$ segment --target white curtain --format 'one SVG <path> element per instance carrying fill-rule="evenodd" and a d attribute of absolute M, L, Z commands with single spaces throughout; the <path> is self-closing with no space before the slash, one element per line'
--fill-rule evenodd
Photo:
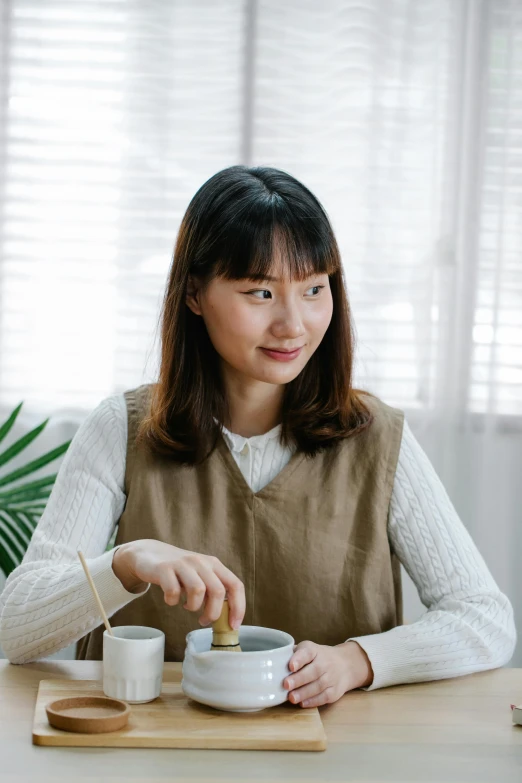
<path fill-rule="evenodd" d="M 522 109 L 522 0 L 251 0 L 68 0 L 1 0 L 0 147 L 0 411 L 4 415 L 24 399 L 23 427 L 50 417 L 57 441 L 105 396 L 154 379 L 157 366 L 159 308 L 179 222 L 194 191 L 217 170 L 235 163 L 281 167 L 299 178 L 317 194 L 330 214 L 342 251 L 358 337 L 357 381 L 392 405 L 401 406 L 503 590 L 510 596 L 522 628 Z M 408 619 L 423 609 L 405 578 Z M 522 665 L 520 644 L 512 664 Z"/>

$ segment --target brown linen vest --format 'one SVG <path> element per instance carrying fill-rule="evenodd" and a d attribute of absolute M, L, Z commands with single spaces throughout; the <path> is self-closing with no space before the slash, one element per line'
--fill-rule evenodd
<path fill-rule="evenodd" d="M 402 435 L 403 413 L 374 397 L 363 397 L 375 416 L 371 426 L 364 431 L 311 458 L 298 450 L 278 475 L 260 491 L 252 492 L 221 435 L 212 454 L 199 466 L 185 466 L 147 453 L 143 447 L 135 448 L 136 429 L 147 408 L 151 386 L 147 384 L 125 393 L 128 416 L 128 437 L 125 481 L 126 505 L 119 521 L 116 545 L 149 537 L 184 549 L 218 557 L 245 584 L 246 602 L 245 624 L 281 629 L 292 635 L 297 643 L 305 639 L 332 646 L 352 637 L 386 631 L 402 623 L 402 598 L 399 561 L 390 549 L 387 533 L 387 518 Z M 148 625 L 166 632 L 165 661 L 183 661 L 187 632 L 199 628 L 199 613 L 165 604 L 161 588 L 152 584 L 147 592 L 112 615 L 112 625 Z M 77 658 L 102 660 L 102 624 L 78 642 Z"/>

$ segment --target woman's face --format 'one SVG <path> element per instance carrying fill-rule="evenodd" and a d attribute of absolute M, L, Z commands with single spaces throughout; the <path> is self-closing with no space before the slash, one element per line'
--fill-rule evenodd
<path fill-rule="evenodd" d="M 192 311 L 203 317 L 210 338 L 222 361 L 224 370 L 242 376 L 243 380 L 255 380 L 272 384 L 287 384 L 299 374 L 321 342 L 331 320 L 333 305 L 328 274 L 314 275 L 301 282 L 282 277 L 280 267 L 276 266 L 270 273 L 276 279 L 261 281 L 213 279 L 206 288 L 201 288 L 196 292 L 190 285 L 187 303 Z M 270 349 L 281 353 L 269 353 Z M 299 349 L 293 353 L 282 353 Z"/>

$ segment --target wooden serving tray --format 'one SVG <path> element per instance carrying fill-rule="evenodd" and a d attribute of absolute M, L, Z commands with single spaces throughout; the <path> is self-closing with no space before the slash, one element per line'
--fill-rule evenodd
<path fill-rule="evenodd" d="M 256 713 L 234 713 L 216 710 L 188 699 L 182 692 L 180 683 L 164 681 L 160 698 L 145 704 L 130 704 L 131 712 L 127 726 L 117 731 L 97 734 L 75 733 L 56 729 L 49 725 L 44 705 L 58 698 L 81 696 L 104 696 L 100 680 L 69 680 L 49 679 L 40 681 L 35 710 L 33 728 L 33 744 L 53 746 L 140 747 L 319 751 L 326 750 L 327 740 L 317 707 L 304 709 L 288 702 Z"/>

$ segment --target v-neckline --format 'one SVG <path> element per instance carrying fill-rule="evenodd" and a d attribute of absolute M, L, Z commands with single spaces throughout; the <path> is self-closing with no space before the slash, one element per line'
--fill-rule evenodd
<path fill-rule="evenodd" d="M 290 476 L 304 459 L 306 455 L 304 452 L 297 450 L 291 456 L 289 461 L 273 479 L 255 493 L 251 488 L 233 457 L 221 431 L 220 430 L 217 445 L 217 450 L 233 478 L 243 485 L 246 490 L 254 497 L 278 488 L 280 484 Z"/>

